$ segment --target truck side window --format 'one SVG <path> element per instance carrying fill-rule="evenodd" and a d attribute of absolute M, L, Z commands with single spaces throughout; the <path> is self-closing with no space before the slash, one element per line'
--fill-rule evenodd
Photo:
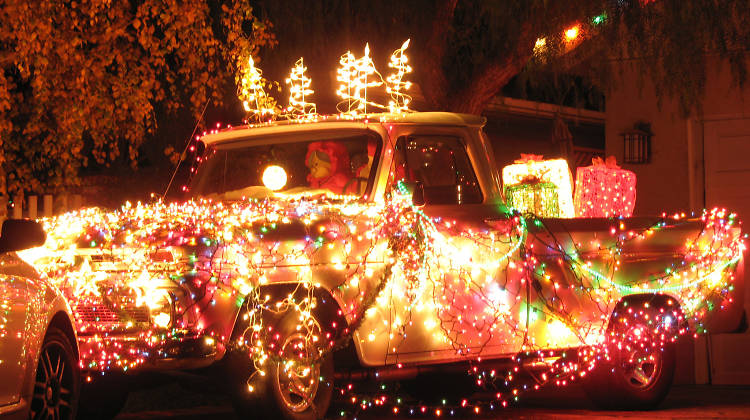
<path fill-rule="evenodd" d="M 424 188 L 425 204 L 476 204 L 482 202 L 482 193 L 465 148 L 459 138 L 446 136 L 411 136 L 404 139 L 400 145 L 405 153 L 407 172 L 411 181 L 421 182 Z"/>

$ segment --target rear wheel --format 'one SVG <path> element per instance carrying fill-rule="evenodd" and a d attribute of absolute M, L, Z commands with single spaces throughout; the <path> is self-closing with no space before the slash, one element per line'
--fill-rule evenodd
<path fill-rule="evenodd" d="M 676 362 L 676 345 L 665 329 L 667 318 L 662 316 L 658 310 L 649 310 L 637 315 L 630 314 L 615 318 L 610 330 L 606 352 L 597 363 L 593 371 L 585 383 L 587 393 L 594 403 L 603 408 L 614 409 L 650 409 L 656 407 L 666 396 L 672 384 Z"/>
<path fill-rule="evenodd" d="M 30 419 L 39 419 L 71 420 L 76 418 L 76 410 L 78 403 L 79 392 L 80 374 L 73 346 L 63 331 L 53 326 L 50 326 L 43 343 L 38 361 L 31 406 Z"/>

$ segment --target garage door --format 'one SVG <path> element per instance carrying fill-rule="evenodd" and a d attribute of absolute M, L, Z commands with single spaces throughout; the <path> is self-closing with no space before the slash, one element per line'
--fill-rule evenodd
<path fill-rule="evenodd" d="M 750 118 L 707 121 L 704 126 L 705 178 L 705 195 L 707 208 L 724 207 L 738 213 L 746 232 L 750 229 Z M 750 360 L 747 356 L 747 352 L 750 347 L 750 331 L 740 334 L 720 334 L 709 337 L 709 354 L 711 362 L 711 382 L 718 384 L 750 384 Z M 750 314 L 750 283 L 745 280 L 744 303 L 746 314 Z M 750 271 L 750 263 L 746 263 L 746 271 Z M 746 254 L 746 259 L 750 259 L 750 255 Z"/>

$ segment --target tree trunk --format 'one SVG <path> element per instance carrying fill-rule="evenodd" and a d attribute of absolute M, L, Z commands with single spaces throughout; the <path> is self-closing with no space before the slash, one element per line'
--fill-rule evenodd
<path fill-rule="evenodd" d="M 468 86 L 460 91 L 455 95 L 445 98 L 444 107 L 448 111 L 473 114 L 481 114 L 488 104 L 509 81 L 513 77 L 519 73 L 526 61 L 522 64 L 517 62 L 507 63 L 494 63 L 486 67 L 476 79 Z"/>
<path fill-rule="evenodd" d="M 525 25 L 515 50 L 505 57 L 499 57 L 476 72 L 477 76 L 472 79 L 469 85 L 457 91 L 454 95 L 446 96 L 444 104 L 445 108 L 450 111 L 474 114 L 481 114 L 487 105 L 515 75 L 519 73 L 532 57 L 535 38 L 530 32 L 530 25 Z"/>
<path fill-rule="evenodd" d="M 420 64 L 419 83 L 424 98 L 429 106 L 435 110 L 480 114 L 487 105 L 514 76 L 519 73 L 531 58 L 536 37 L 532 33 L 530 24 L 523 25 L 515 49 L 505 56 L 499 57 L 485 64 L 468 84 L 463 86 L 450 86 L 444 65 L 444 60 L 448 38 L 456 6 L 458 0 L 444 0 L 438 4 L 426 50 Z M 477 66 L 481 63 L 471 63 Z"/>
<path fill-rule="evenodd" d="M 435 17 L 432 23 L 431 31 L 426 43 L 426 47 L 420 61 L 419 84 L 424 98 L 430 107 L 434 109 L 439 109 L 444 106 L 444 99 L 449 89 L 448 82 L 444 70 L 444 65 L 445 50 L 448 40 L 449 29 L 452 25 L 455 10 L 458 0 L 441 0 L 436 6 Z"/>

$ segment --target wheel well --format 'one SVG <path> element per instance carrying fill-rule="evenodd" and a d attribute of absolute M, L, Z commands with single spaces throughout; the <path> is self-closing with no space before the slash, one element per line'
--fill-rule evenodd
<path fill-rule="evenodd" d="M 58 311 L 53 317 L 50 323 L 50 326 L 54 326 L 62 331 L 70 341 L 75 350 L 75 355 L 77 361 L 79 357 L 78 345 L 75 333 L 71 324 L 69 317 L 62 311 Z"/>
<path fill-rule="evenodd" d="M 323 327 L 333 329 L 335 335 L 348 332 L 348 324 L 337 301 L 329 291 L 323 288 L 317 287 L 312 290 L 312 295 L 316 302 L 316 306 L 313 311 L 314 314 Z M 283 283 L 260 286 L 258 294 L 264 297 L 268 296 L 270 302 L 281 301 L 291 294 L 295 300 L 301 300 L 309 296 L 310 290 L 302 287 L 297 283 Z M 243 323 L 243 319 L 248 310 L 247 305 L 243 305 L 238 315 L 232 334 L 232 339 L 238 338 L 246 327 Z M 252 298 L 246 297 L 245 302 Z"/>
<path fill-rule="evenodd" d="M 608 328 L 612 328 L 614 320 L 632 308 L 655 310 L 673 310 L 678 321 L 675 326 L 679 329 L 688 328 L 688 321 L 683 312 L 680 304 L 678 300 L 670 295 L 660 294 L 651 294 L 645 293 L 643 294 L 635 294 L 622 297 L 615 307 L 610 317 Z"/>

